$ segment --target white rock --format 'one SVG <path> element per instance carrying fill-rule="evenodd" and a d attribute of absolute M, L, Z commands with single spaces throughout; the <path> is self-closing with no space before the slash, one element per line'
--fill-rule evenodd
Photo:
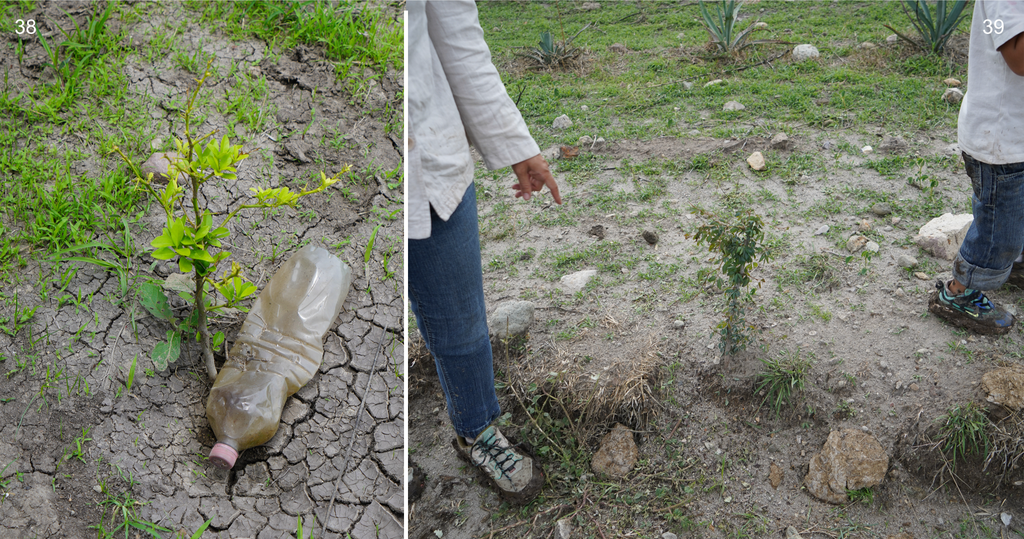
<path fill-rule="evenodd" d="M 681 84 L 685 90 L 691 90 L 693 86 L 693 82 L 683 81 Z"/>
<path fill-rule="evenodd" d="M 588 111 L 589 109 L 590 108 L 586 105 L 582 105 L 581 108 L 582 111 Z"/>
<path fill-rule="evenodd" d="M 556 129 L 564 129 L 572 126 L 574 124 L 567 115 L 563 115 L 556 118 L 553 122 L 552 127 Z"/>
<path fill-rule="evenodd" d="M 869 144 L 861 148 L 862 153 L 866 154 L 870 154 L 873 150 L 873 149 Z"/>
<path fill-rule="evenodd" d="M 499 305 L 488 319 L 491 335 L 500 338 L 506 338 L 510 336 L 525 334 L 534 321 L 534 306 L 531 302 L 523 300 L 512 300 Z"/>
<path fill-rule="evenodd" d="M 915 257 L 905 254 L 898 256 L 897 263 L 900 267 L 908 269 L 917 266 L 919 262 Z"/>
<path fill-rule="evenodd" d="M 716 79 L 705 83 L 703 87 L 705 88 L 725 82 L 721 79 Z"/>
<path fill-rule="evenodd" d="M 750 155 L 747 160 L 748 165 L 754 170 L 759 171 L 763 171 L 766 167 L 766 163 L 764 158 L 761 152 L 757 151 Z"/>
<path fill-rule="evenodd" d="M 955 78 L 948 78 L 943 80 L 943 83 L 951 87 L 958 87 L 962 85 L 961 81 Z"/>
<path fill-rule="evenodd" d="M 786 530 L 786 539 L 803 539 L 802 537 L 793 526 L 788 526 Z"/>
<path fill-rule="evenodd" d="M 584 270 L 563 276 L 560 280 L 563 284 L 563 289 L 568 293 L 573 294 L 583 289 L 589 281 L 591 279 L 597 274 L 597 270 Z"/>
<path fill-rule="evenodd" d="M 947 213 L 941 216 L 931 220 L 922 227 L 914 238 L 914 242 L 919 246 L 939 258 L 950 260 L 954 259 L 973 220 L 973 214 L 963 214 L 955 215 Z"/>
<path fill-rule="evenodd" d="M 868 240 L 864 246 L 864 250 L 869 252 L 878 253 L 880 249 L 880 247 L 878 243 Z"/>
<path fill-rule="evenodd" d="M 723 111 L 736 111 L 745 110 L 746 107 L 742 104 L 736 101 L 728 101 L 723 107 Z"/>
<path fill-rule="evenodd" d="M 810 44 L 804 44 L 794 47 L 792 54 L 795 61 L 803 61 L 812 58 L 816 58 L 820 56 L 818 49 Z"/>
<path fill-rule="evenodd" d="M 886 37 L 886 42 L 890 44 L 894 44 L 898 41 L 898 37 L 895 33 L 890 35 Z"/>
<path fill-rule="evenodd" d="M 817 229 L 814 234 L 816 236 L 822 235 L 826 234 L 829 230 L 830 229 L 829 225 L 823 225 Z"/>
<path fill-rule="evenodd" d="M 859 45 L 858 46 L 859 49 L 866 50 L 873 50 L 877 47 L 874 43 L 870 42 L 864 42 Z"/>
<path fill-rule="evenodd" d="M 860 235 L 853 235 L 848 239 L 846 247 L 850 253 L 855 253 L 859 251 L 865 247 L 869 241 L 867 237 Z"/>
<path fill-rule="evenodd" d="M 584 135 L 579 138 L 577 144 L 581 149 L 588 150 L 594 142 L 594 140 L 591 136 Z"/>
<path fill-rule="evenodd" d="M 666 532 L 662 534 L 662 539 L 678 539 L 676 534 L 670 532 Z"/>
<path fill-rule="evenodd" d="M 957 88 L 948 88 L 942 95 L 942 99 L 951 104 L 956 104 L 960 102 L 963 98 L 963 92 Z"/>
<path fill-rule="evenodd" d="M 1000 517 L 1002 522 L 1004 526 L 1009 527 L 1012 520 L 1012 515 L 1008 514 L 1010 513 L 1001 513 Z"/>
<path fill-rule="evenodd" d="M 602 137 L 597 137 L 593 144 L 593 149 L 602 149 L 605 145 L 605 139 Z"/>
<path fill-rule="evenodd" d="M 572 529 L 570 519 L 568 518 L 562 518 L 557 521 L 558 532 L 561 539 L 570 539 Z"/>
<path fill-rule="evenodd" d="M 791 148 L 792 144 L 785 132 L 779 132 L 771 139 L 770 143 L 770 147 L 774 149 L 787 150 Z"/>

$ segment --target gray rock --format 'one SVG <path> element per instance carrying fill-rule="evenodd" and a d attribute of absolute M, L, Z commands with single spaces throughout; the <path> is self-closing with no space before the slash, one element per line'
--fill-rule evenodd
<path fill-rule="evenodd" d="M 942 95 L 942 99 L 951 104 L 958 104 L 962 100 L 964 95 L 962 91 L 957 88 L 948 88 Z"/>
<path fill-rule="evenodd" d="M 568 293 L 573 294 L 583 289 L 590 280 L 597 274 L 597 270 L 583 270 L 567 275 L 563 276 L 560 280 L 563 285 L 564 290 Z"/>
<path fill-rule="evenodd" d="M 746 107 L 742 104 L 736 101 L 727 101 L 723 107 L 723 111 L 736 111 L 745 110 Z"/>
<path fill-rule="evenodd" d="M 907 269 L 913 268 L 917 266 L 919 262 L 915 257 L 908 255 L 904 254 L 899 256 L 897 260 L 897 264 L 901 267 Z"/>
<path fill-rule="evenodd" d="M 919 246 L 939 258 L 952 261 L 956 256 L 973 220 L 973 214 L 963 214 L 955 215 L 947 213 L 930 221 L 920 228 L 918 233 L 914 238 L 914 242 Z"/>
<path fill-rule="evenodd" d="M 689 90 L 693 88 L 693 82 L 684 81 L 680 84 L 683 86 L 684 90 Z"/>
<path fill-rule="evenodd" d="M 883 152 L 891 154 L 900 153 L 907 149 L 908 147 L 907 143 L 902 139 L 897 137 L 886 136 L 883 140 L 878 149 Z"/>
<path fill-rule="evenodd" d="M 792 53 L 794 61 L 803 61 L 812 58 L 816 58 L 820 56 L 818 49 L 810 44 L 803 44 L 795 47 Z"/>
<path fill-rule="evenodd" d="M 877 216 L 886 216 L 892 213 L 892 209 L 891 206 L 885 203 L 880 202 L 873 205 L 871 209 L 872 213 Z"/>
<path fill-rule="evenodd" d="M 829 225 L 823 225 L 817 229 L 814 234 L 816 236 L 823 235 L 827 233 L 830 229 Z"/>
<path fill-rule="evenodd" d="M 888 468 L 888 456 L 880 444 L 873 436 L 859 430 L 844 429 L 831 432 L 821 451 L 812 456 L 804 484 L 810 494 L 823 501 L 835 504 L 842 504 L 848 502 L 847 491 L 877 486 L 883 481 Z"/>
<path fill-rule="evenodd" d="M 898 37 L 895 33 L 890 35 L 886 37 L 886 42 L 889 44 L 894 44 L 898 41 Z"/>
<path fill-rule="evenodd" d="M 285 144 L 285 148 L 293 159 L 294 160 L 304 163 L 308 163 L 313 161 L 306 154 L 311 150 L 311 146 L 306 142 L 299 140 L 293 140 Z"/>
<path fill-rule="evenodd" d="M 592 460 L 592 468 L 594 472 L 604 474 L 613 477 L 622 477 L 632 470 L 638 458 L 638 449 L 633 438 L 632 431 L 618 422 L 613 429 L 602 439 L 600 447 Z"/>
<path fill-rule="evenodd" d="M 788 526 L 786 530 L 786 539 L 803 539 L 802 537 L 793 526 Z"/>
<path fill-rule="evenodd" d="M 606 142 L 604 138 L 602 137 L 597 137 L 594 142 L 592 148 L 592 149 L 596 150 L 603 149 L 605 146 Z"/>
<path fill-rule="evenodd" d="M 879 244 L 873 241 L 869 240 L 864 244 L 864 250 L 870 252 L 874 253 L 878 253 L 880 249 Z"/>
<path fill-rule="evenodd" d="M 565 129 L 570 127 L 574 124 L 568 116 L 563 114 L 563 115 L 558 117 L 553 121 L 552 126 L 555 129 Z"/>
<path fill-rule="evenodd" d="M 177 152 L 156 152 L 140 166 L 140 171 L 144 179 L 151 172 L 153 175 L 152 181 L 158 183 L 167 183 L 168 179 L 168 174 L 171 162 L 182 158 Z M 187 180 L 187 175 L 184 173 L 179 173 L 177 179 L 178 185 L 183 185 Z"/>
<path fill-rule="evenodd" d="M 662 534 L 662 539 L 678 539 L 677 535 L 673 533 L 670 532 L 666 532 Z"/>
<path fill-rule="evenodd" d="M 859 251 L 864 248 L 869 241 L 867 237 L 860 235 L 855 234 L 848 239 L 846 246 L 847 250 L 851 253 L 855 253 Z"/>
<path fill-rule="evenodd" d="M 531 302 L 523 300 L 515 300 L 500 304 L 489 318 L 490 334 L 498 338 L 506 338 L 510 336 L 525 334 L 534 321 L 534 306 Z"/>
<path fill-rule="evenodd" d="M 586 11 L 595 10 L 600 9 L 601 5 L 597 2 L 586 2 L 582 4 L 580 9 Z"/>
<path fill-rule="evenodd" d="M 572 530 L 571 522 L 569 518 L 562 518 L 557 521 L 557 526 L 560 539 L 570 539 Z"/>
<path fill-rule="evenodd" d="M 649 230 L 645 230 L 642 232 L 642 236 L 647 243 L 651 245 L 655 245 L 659 242 L 659 238 L 656 232 Z"/>
<path fill-rule="evenodd" d="M 770 142 L 770 146 L 772 149 L 783 150 L 788 150 L 792 148 L 792 144 L 785 132 L 780 132 L 773 137 Z"/>
<path fill-rule="evenodd" d="M 580 137 L 577 143 L 581 150 L 589 150 L 594 143 L 594 139 L 589 136 L 585 135 Z"/>

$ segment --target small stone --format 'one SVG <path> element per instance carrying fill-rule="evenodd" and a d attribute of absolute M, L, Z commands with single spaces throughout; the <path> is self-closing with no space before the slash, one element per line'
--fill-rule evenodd
<path fill-rule="evenodd" d="M 915 271 L 914 276 L 920 280 L 924 281 L 928 281 L 932 279 L 931 278 L 928 274 L 921 272 L 916 272 Z"/>
<path fill-rule="evenodd" d="M 826 234 L 830 229 L 829 225 L 823 225 L 817 229 L 813 235 L 818 236 Z"/>
<path fill-rule="evenodd" d="M 597 473 L 605 474 L 612 477 L 623 477 L 632 469 L 638 458 L 638 449 L 633 438 L 633 432 L 621 423 L 617 423 L 613 429 L 602 439 L 600 447 L 592 460 L 592 469 Z"/>
<path fill-rule="evenodd" d="M 956 88 L 957 87 L 961 86 L 961 81 L 955 78 L 948 78 L 943 80 L 943 83 L 947 85 L 948 86 Z"/>
<path fill-rule="evenodd" d="M 585 135 L 580 137 L 577 143 L 579 147 L 585 150 L 588 150 L 595 140 L 589 136 Z"/>
<path fill-rule="evenodd" d="M 869 144 L 861 148 L 862 153 L 867 154 L 868 154 L 872 153 L 873 149 Z"/>
<path fill-rule="evenodd" d="M 591 149 L 596 150 L 604 149 L 606 140 L 602 137 L 597 137 L 593 143 L 591 147 Z"/>
<path fill-rule="evenodd" d="M 820 56 L 818 49 L 810 44 L 803 44 L 795 47 L 792 53 L 794 61 L 802 61 L 813 58 L 816 58 Z"/>
<path fill-rule="evenodd" d="M 595 10 L 600 9 L 601 5 L 596 2 L 586 2 L 581 5 L 581 10 L 586 11 Z"/>
<path fill-rule="evenodd" d="M 786 530 L 786 539 L 803 539 L 802 537 L 793 526 L 788 526 Z"/>
<path fill-rule="evenodd" d="M 918 233 L 913 239 L 916 244 L 936 257 L 952 261 L 956 256 L 973 220 L 973 214 L 963 214 L 955 215 L 947 213 L 930 221 L 920 228 Z"/>
<path fill-rule="evenodd" d="M 562 518 L 557 521 L 557 526 L 560 538 L 563 539 L 570 539 L 572 529 L 571 522 L 569 518 Z"/>
<path fill-rule="evenodd" d="M 916 383 L 912 383 L 908 386 L 910 390 L 915 392 L 920 390 L 920 388 L 918 384 Z"/>
<path fill-rule="evenodd" d="M 757 151 L 750 155 L 747 160 L 748 165 L 755 171 L 762 171 L 766 169 L 766 165 L 764 157 L 761 152 Z"/>
<path fill-rule="evenodd" d="M 895 33 L 890 35 L 886 37 L 886 42 L 889 44 L 894 44 L 898 41 L 898 37 Z"/>
<path fill-rule="evenodd" d="M 873 228 L 871 222 L 865 219 L 858 222 L 857 227 L 860 232 L 865 232 L 869 231 Z"/>
<path fill-rule="evenodd" d="M 892 217 L 891 220 L 892 227 L 898 225 L 901 221 L 902 219 L 899 217 Z"/>
<path fill-rule="evenodd" d="M 1012 522 L 1012 515 L 1004 512 L 1000 514 L 1001 521 L 1005 527 L 1009 527 L 1011 522 Z"/>
<path fill-rule="evenodd" d="M 555 119 L 552 124 L 553 129 L 563 129 L 571 127 L 574 124 L 568 116 L 563 114 Z"/>
<path fill-rule="evenodd" d="M 566 292 L 573 294 L 583 289 L 590 280 L 597 274 L 597 270 L 583 270 L 567 275 L 563 276 L 560 280 Z"/>
<path fill-rule="evenodd" d="M 560 148 L 560 159 L 570 160 L 578 157 L 580 149 L 579 147 L 561 145 Z"/>
<path fill-rule="evenodd" d="M 770 484 L 773 489 L 777 489 L 781 484 L 783 480 L 784 476 L 784 471 L 775 462 L 770 463 L 769 480 Z"/>
<path fill-rule="evenodd" d="M 892 209 L 890 205 L 880 202 L 873 205 L 870 211 L 877 216 L 881 216 L 880 217 L 888 215 L 892 213 Z"/>
<path fill-rule="evenodd" d="M 143 178 L 146 178 L 148 174 L 153 173 L 152 181 L 158 183 L 167 183 L 168 179 L 168 174 L 171 162 L 182 158 L 177 152 L 159 152 L 154 154 L 139 168 Z M 187 180 L 187 175 L 183 172 L 179 172 L 177 179 L 178 185 L 183 185 Z"/>
<path fill-rule="evenodd" d="M 942 99 L 951 104 L 958 104 L 962 100 L 964 95 L 962 91 L 957 88 L 948 88 L 942 95 Z"/>
<path fill-rule="evenodd" d="M 738 111 L 745 110 L 746 107 L 742 104 L 736 101 L 727 101 L 723 107 L 723 111 Z"/>
<path fill-rule="evenodd" d="M 624 45 L 619 43 L 614 43 L 607 48 L 611 51 L 620 54 L 624 54 L 628 52 L 628 48 Z"/>
<path fill-rule="evenodd" d="M 677 535 L 673 533 L 670 532 L 666 532 L 662 534 L 662 539 L 678 539 Z"/>
<path fill-rule="evenodd" d="M 581 108 L 581 110 L 585 112 L 589 110 L 589 107 L 586 105 L 582 105 Z"/>
<path fill-rule="evenodd" d="M 903 254 L 898 257 L 897 262 L 898 265 L 903 268 L 908 269 L 912 268 L 918 265 L 918 261 L 914 256 Z"/>
<path fill-rule="evenodd" d="M 870 240 L 865 243 L 864 250 L 868 252 L 877 253 L 879 252 L 880 248 L 879 244 Z"/>
<path fill-rule="evenodd" d="M 152 150 L 156 151 L 160 149 L 163 145 L 163 141 L 160 137 L 156 137 L 150 142 L 150 146 Z"/>
<path fill-rule="evenodd" d="M 685 327 L 686 323 L 682 320 L 674 320 L 673 325 L 676 329 L 680 329 Z"/>
<path fill-rule="evenodd" d="M 99 485 L 94 485 L 92 488 L 95 492 L 100 493 L 104 492 L 103 491 L 102 487 Z"/>
<path fill-rule="evenodd" d="M 859 45 L 858 46 L 859 49 L 864 50 L 869 50 L 867 51 L 873 50 L 877 48 L 875 44 L 870 42 L 864 42 Z"/>
<path fill-rule="evenodd" d="M 688 90 L 692 89 L 693 85 L 693 82 L 684 81 L 680 84 L 683 86 L 684 90 Z"/>
<path fill-rule="evenodd" d="M 849 238 L 846 246 L 847 250 L 852 254 L 857 252 L 864 248 L 869 240 L 867 237 L 860 235 L 854 235 Z"/>
<path fill-rule="evenodd" d="M 703 87 L 705 88 L 725 82 L 721 79 L 714 79 L 704 84 Z"/>
<path fill-rule="evenodd" d="M 788 150 L 792 148 L 792 144 L 785 132 L 780 132 L 773 137 L 770 142 L 770 146 L 772 149 L 783 150 Z"/>
<path fill-rule="evenodd" d="M 651 245 L 655 245 L 658 243 L 659 239 L 658 235 L 653 231 L 647 230 L 642 231 L 642 236 L 647 243 Z"/>
<path fill-rule="evenodd" d="M 533 324 L 535 307 L 531 302 L 523 300 L 512 300 L 499 305 L 488 319 L 491 334 L 500 339 L 512 336 L 526 334 L 529 328 Z"/>

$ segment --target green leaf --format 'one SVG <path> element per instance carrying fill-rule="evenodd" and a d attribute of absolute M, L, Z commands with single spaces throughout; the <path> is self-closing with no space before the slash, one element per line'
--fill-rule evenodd
<path fill-rule="evenodd" d="M 154 347 L 151 357 L 158 371 L 166 370 L 168 364 L 177 360 L 180 355 L 181 333 L 169 330 L 167 333 L 167 341 L 158 342 Z"/>
<path fill-rule="evenodd" d="M 180 219 L 176 219 L 171 223 L 170 232 L 171 239 L 174 245 L 180 245 L 181 241 L 184 236 L 185 225 L 183 220 L 179 218 Z"/>
<path fill-rule="evenodd" d="M 211 343 L 213 351 L 220 351 L 221 346 L 225 340 L 225 335 L 221 330 L 211 335 Z"/>
<path fill-rule="evenodd" d="M 181 273 L 190 273 L 193 269 L 193 264 L 191 260 L 187 258 L 179 258 L 179 269 Z"/>
<path fill-rule="evenodd" d="M 166 296 L 159 286 L 151 282 L 143 283 L 139 288 L 139 299 L 145 309 L 153 315 L 158 318 L 169 321 L 174 319 L 173 314 L 169 307 L 168 301 Z"/>
<path fill-rule="evenodd" d="M 150 253 L 152 257 L 159 260 L 169 260 L 173 258 L 178 255 L 174 251 L 166 247 L 162 247 Z"/>
<path fill-rule="evenodd" d="M 196 248 L 191 250 L 190 256 L 193 260 L 198 261 L 202 261 L 210 263 L 214 263 L 215 262 L 214 258 L 204 249 Z"/>
<path fill-rule="evenodd" d="M 171 238 L 166 227 L 165 227 L 162 234 L 156 238 L 151 241 L 151 246 L 158 248 L 165 247 L 169 247 L 173 245 L 172 239 Z"/>
<path fill-rule="evenodd" d="M 190 539 L 200 539 L 205 531 L 210 525 L 213 519 L 211 518 L 198 528 L 196 532 L 192 535 Z"/>

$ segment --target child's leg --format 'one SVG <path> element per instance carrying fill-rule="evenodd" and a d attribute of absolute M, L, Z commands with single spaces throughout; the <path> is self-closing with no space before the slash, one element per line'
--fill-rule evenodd
<path fill-rule="evenodd" d="M 979 162 L 964 153 L 967 174 L 971 177 L 973 190 L 972 202 L 974 219 L 953 266 L 954 283 L 949 287 L 952 293 L 961 293 L 962 289 L 991 290 L 999 288 L 1006 280 L 1014 262 L 1024 248 L 1024 163 L 1008 165 L 991 165 Z"/>

